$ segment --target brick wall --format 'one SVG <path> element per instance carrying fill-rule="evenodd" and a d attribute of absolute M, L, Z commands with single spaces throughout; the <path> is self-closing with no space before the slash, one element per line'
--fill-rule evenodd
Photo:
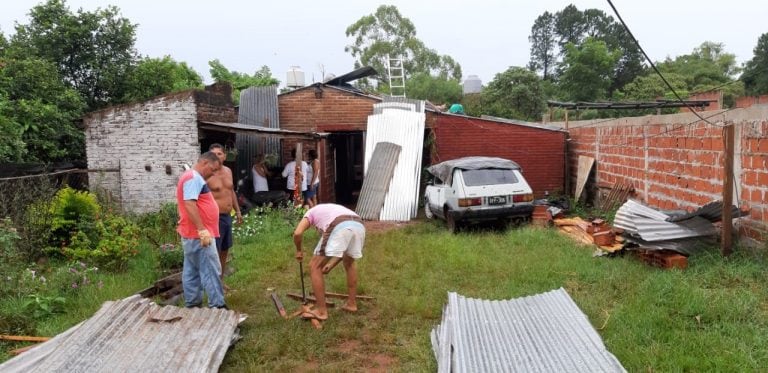
<path fill-rule="evenodd" d="M 367 125 L 367 117 L 373 113 L 373 105 L 382 101 L 377 98 L 358 94 L 328 86 L 322 86 L 322 98 L 317 98 L 315 94 L 315 86 L 311 86 L 278 95 L 278 104 L 281 129 L 300 131 L 333 132 L 366 131 Z M 334 161 L 331 157 L 332 153 L 327 140 L 314 143 L 302 140 L 302 146 L 305 153 L 309 149 L 317 149 L 321 162 L 321 183 L 319 200 L 324 202 L 335 201 L 334 180 Z M 290 150 L 295 147 L 296 140 L 284 139 L 282 143 L 282 157 L 285 161 L 290 160 Z"/>
<path fill-rule="evenodd" d="M 233 105 L 232 96 L 232 87 L 227 83 L 218 83 L 205 87 L 205 90 L 198 90 L 194 91 L 194 99 L 197 109 L 197 117 L 198 121 L 220 122 L 229 123 L 237 122 L 237 114 Z"/>
<path fill-rule="evenodd" d="M 435 144 L 432 156 L 432 163 L 468 156 L 490 156 L 510 159 L 518 163 L 523 169 L 523 174 L 537 197 L 542 197 L 545 192 L 555 193 L 563 190 L 565 177 L 564 173 L 566 132 L 550 130 L 521 125 L 516 125 L 469 117 L 436 114 L 434 119 L 427 121 L 432 125 Z"/>
<path fill-rule="evenodd" d="M 636 190 L 636 197 L 653 207 L 664 209 L 681 209 L 692 210 L 711 201 L 722 199 L 723 163 L 724 159 L 723 124 L 734 124 L 736 132 L 734 170 L 737 185 L 734 192 L 734 198 L 739 198 L 741 206 L 751 210 L 750 216 L 740 221 L 741 232 L 749 237 L 763 239 L 768 227 L 768 106 L 725 111 L 708 119 L 719 125 L 713 126 L 700 121 L 691 113 L 618 119 L 611 121 L 585 121 L 568 123 L 571 139 L 569 161 L 571 180 L 574 185 L 579 154 L 596 158 L 596 175 L 598 183 L 614 183 L 620 180 L 631 180 Z"/>
<path fill-rule="evenodd" d="M 90 114 L 84 118 L 88 168 L 120 168 L 119 174 L 90 175 L 91 185 L 101 185 L 108 190 L 119 200 L 126 211 L 145 212 L 158 210 L 163 202 L 175 202 L 175 190 L 177 181 L 182 171 L 180 167 L 181 163 L 193 164 L 199 155 L 200 147 L 198 141 L 197 120 L 198 116 L 192 91 L 157 97 L 144 102 L 107 108 Z M 166 165 L 170 166 L 171 174 L 166 174 Z"/>
<path fill-rule="evenodd" d="M 761 104 L 764 105 L 768 104 L 768 95 L 762 95 L 760 96 L 745 96 L 737 98 L 734 106 L 737 108 L 747 108 L 752 106 Z"/>

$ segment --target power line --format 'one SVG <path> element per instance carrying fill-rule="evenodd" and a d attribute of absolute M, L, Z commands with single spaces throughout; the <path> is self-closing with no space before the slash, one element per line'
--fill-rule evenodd
<path fill-rule="evenodd" d="M 642 47 L 631 31 L 628 26 L 624 21 L 618 11 L 614 5 L 611 0 L 607 0 L 608 3 L 613 10 L 619 21 L 620 21 L 624 28 L 640 50 L 650 65 L 656 73 L 663 81 L 680 103 L 684 101 L 659 70 Z M 686 104 L 687 108 L 703 121 L 713 126 L 724 127 L 710 122 L 696 112 L 693 108 Z"/>

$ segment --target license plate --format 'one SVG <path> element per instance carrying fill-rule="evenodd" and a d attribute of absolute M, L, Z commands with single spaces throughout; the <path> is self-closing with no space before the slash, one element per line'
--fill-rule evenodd
<path fill-rule="evenodd" d="M 490 205 L 502 205 L 506 203 L 506 196 L 490 196 L 492 197 L 487 197 L 487 203 Z"/>

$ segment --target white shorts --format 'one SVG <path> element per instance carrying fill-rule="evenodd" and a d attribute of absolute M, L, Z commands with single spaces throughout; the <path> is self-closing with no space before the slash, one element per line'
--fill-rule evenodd
<path fill-rule="evenodd" d="M 353 221 L 346 221 L 337 225 L 331 233 L 328 239 L 328 243 L 325 247 L 325 257 L 343 257 L 345 254 L 354 259 L 362 258 L 362 253 L 365 237 L 365 228 L 361 223 Z M 323 241 L 322 236 L 314 251 L 314 255 L 318 255 Z"/>

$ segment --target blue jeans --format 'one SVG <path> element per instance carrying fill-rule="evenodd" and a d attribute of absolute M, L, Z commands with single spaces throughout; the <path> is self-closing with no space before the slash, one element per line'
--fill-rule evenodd
<path fill-rule="evenodd" d="M 193 307 L 202 305 L 203 295 L 203 288 L 208 295 L 208 307 L 221 307 L 225 306 L 223 290 L 221 279 L 221 266 L 214 240 L 209 247 L 202 248 L 200 239 L 192 239 L 182 238 L 182 245 L 184 252 L 184 260 L 182 278 L 185 303 L 186 307 Z"/>

